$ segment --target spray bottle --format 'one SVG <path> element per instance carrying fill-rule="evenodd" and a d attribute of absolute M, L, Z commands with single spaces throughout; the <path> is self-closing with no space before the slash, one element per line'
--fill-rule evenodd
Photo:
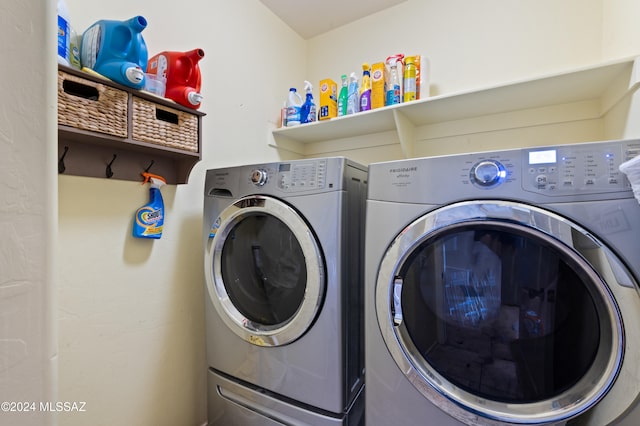
<path fill-rule="evenodd" d="M 348 92 L 347 113 L 349 115 L 359 112 L 359 100 L 358 79 L 356 73 L 352 72 L 350 75 L 350 79 Z"/>
<path fill-rule="evenodd" d="M 390 105 L 399 104 L 402 99 L 402 91 L 401 74 L 398 68 L 398 62 L 402 63 L 403 54 L 389 56 L 386 60 L 388 73 L 388 77 L 385 81 L 386 102 L 385 105 Z"/>
<path fill-rule="evenodd" d="M 135 215 L 133 226 L 133 236 L 139 238 L 160 239 L 163 231 L 164 215 L 164 205 L 162 196 L 160 190 L 161 187 L 166 184 L 166 180 L 161 176 L 145 172 L 141 174 L 144 178 L 143 184 L 150 183 L 150 199 L 149 203 L 139 208 Z"/>
<path fill-rule="evenodd" d="M 342 85 L 339 95 L 338 100 L 338 116 L 343 116 L 347 115 L 348 93 L 348 79 L 346 74 L 341 75 Z"/>
<path fill-rule="evenodd" d="M 367 111 L 371 109 L 371 91 L 372 87 L 371 84 L 370 71 L 370 67 L 368 63 L 363 63 L 362 66 L 363 73 L 362 80 L 362 85 L 360 95 L 360 111 Z"/>
<path fill-rule="evenodd" d="M 306 123 L 315 122 L 317 117 L 316 110 L 316 106 L 313 101 L 312 88 L 312 84 L 308 81 L 304 81 L 306 94 L 306 98 L 300 110 L 301 119 L 301 123 Z"/>

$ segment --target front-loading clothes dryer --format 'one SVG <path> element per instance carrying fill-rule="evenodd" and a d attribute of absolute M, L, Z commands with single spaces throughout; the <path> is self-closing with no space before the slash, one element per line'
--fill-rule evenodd
<path fill-rule="evenodd" d="M 640 153 L 640 140 L 602 142 L 425 158 L 370 164 L 365 266 L 366 416 L 368 425 L 583 425 L 640 425 L 640 295 L 640 209 L 619 164 Z"/>
<path fill-rule="evenodd" d="M 364 423 L 364 334 L 363 289 L 364 261 L 363 256 L 367 168 L 342 157 L 333 157 L 241 166 L 207 170 L 205 186 L 204 225 L 206 295 L 206 340 L 207 344 L 209 421 L 211 425 L 260 425 L 269 424 L 356 425 Z"/>

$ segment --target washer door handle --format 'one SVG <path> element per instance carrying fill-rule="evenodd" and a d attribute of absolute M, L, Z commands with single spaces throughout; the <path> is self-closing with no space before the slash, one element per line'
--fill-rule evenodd
<path fill-rule="evenodd" d="M 395 326 L 401 326 L 403 318 L 402 311 L 402 302 L 401 298 L 402 294 L 403 278 L 399 276 L 394 277 L 393 290 L 393 294 L 391 307 L 391 311 L 393 318 L 393 322 Z"/>

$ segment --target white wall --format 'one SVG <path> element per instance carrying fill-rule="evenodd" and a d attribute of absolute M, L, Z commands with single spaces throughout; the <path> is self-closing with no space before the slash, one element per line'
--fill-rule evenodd
<path fill-rule="evenodd" d="M 60 334 L 60 400 L 87 400 L 87 413 L 61 413 L 60 423 L 66 426 L 110 425 L 199 425 L 205 422 L 205 386 L 203 256 L 201 245 L 204 170 L 219 166 L 279 159 L 279 153 L 267 145 L 268 127 L 273 127 L 289 81 L 301 79 L 305 70 L 304 42 L 259 2 L 190 0 L 181 3 L 155 2 L 145 6 L 126 0 L 99 2 L 67 0 L 74 25 L 80 33 L 98 19 L 127 19 L 136 15 L 143 15 L 149 23 L 143 33 L 150 56 L 165 50 L 185 51 L 201 47 L 206 53 L 200 64 L 203 75 L 203 159 L 192 172 L 188 185 L 162 187 L 166 216 L 163 237 L 156 241 L 136 239 L 130 236 L 133 213 L 148 200 L 148 188 L 137 183 L 60 175 L 60 285 L 58 310 Z M 274 63 L 288 63 L 286 68 L 268 66 Z"/>
<path fill-rule="evenodd" d="M 204 79 L 203 161 L 194 168 L 189 184 L 163 188 L 168 211 L 164 237 L 155 242 L 130 238 L 131 214 L 148 199 L 147 189 L 136 183 L 66 176 L 55 179 L 55 78 L 53 52 L 53 1 L 9 1 L 0 6 L 3 58 L 21 58 L 4 62 L 0 88 L 4 114 L 0 114 L 0 178 L 2 182 L 0 271 L 0 399 L 45 401 L 56 397 L 61 401 L 87 401 L 87 413 L 60 415 L 61 425 L 196 425 L 204 422 L 205 411 L 201 227 L 202 183 L 206 168 L 288 157 L 265 146 L 288 87 L 339 75 L 397 51 L 427 53 L 433 63 L 434 94 L 451 92 L 549 73 L 640 52 L 640 6 L 633 0 L 589 0 L 453 1 L 445 2 L 410 0 L 396 7 L 305 42 L 256 1 L 242 0 L 234 2 L 190 0 L 162 9 L 157 2 L 144 7 L 121 0 L 100 3 L 68 0 L 74 25 L 81 31 L 99 18 L 124 19 L 140 13 L 150 21 L 144 33 L 150 52 L 204 48 L 206 56 L 201 63 Z M 396 147 L 352 151 L 355 158 L 368 162 L 398 156 Z M 54 423 L 47 412 L 1 418 L 17 426 Z M 59 385 L 55 378 L 57 328 L 59 328 Z M 49 318 L 54 309 L 58 323 Z M 59 186 L 59 221 L 56 213 Z"/>
<path fill-rule="evenodd" d="M 500 0 L 466 1 L 408 0 L 388 10 L 364 18 L 350 25 L 319 36 L 309 41 L 309 75 L 313 82 L 328 77 L 339 82 L 340 75 L 355 71 L 361 73 L 361 63 L 383 62 L 387 56 L 397 53 L 427 55 L 431 65 L 431 96 L 450 94 L 518 81 L 600 63 L 603 59 L 603 0 L 597 0 L 528 0 L 505 2 Z M 414 155 L 421 156 L 504 148 L 519 144 L 524 145 L 578 141 L 602 136 L 602 123 L 572 123 L 565 126 L 522 129 L 418 142 Z M 389 143 L 377 140 L 375 148 L 361 148 L 364 137 L 344 141 L 345 151 L 320 151 L 313 156 L 343 154 L 365 163 L 403 157 L 396 134 L 385 135 Z M 636 41 L 636 51 L 640 52 Z"/>
<path fill-rule="evenodd" d="M 29 412 L 0 412 L 0 425 L 35 426 L 53 423 L 53 414 L 40 410 L 39 403 L 55 399 L 56 369 L 56 328 L 52 310 L 55 305 L 57 208 L 56 175 L 55 58 L 53 37 L 48 38 L 47 33 L 54 34 L 54 7 L 44 0 L 25 2 L 21 0 L 5 0 L 0 5 L 0 54 L 5 59 L 0 80 L 0 316 L 0 402 L 15 402 L 34 401 L 38 406 L 28 405 Z M 16 404 L 8 408 L 21 409 Z"/>

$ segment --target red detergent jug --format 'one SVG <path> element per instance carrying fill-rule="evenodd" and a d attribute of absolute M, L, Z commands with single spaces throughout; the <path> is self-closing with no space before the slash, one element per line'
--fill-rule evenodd
<path fill-rule="evenodd" d="M 194 109 L 199 108 L 202 100 L 201 89 L 201 76 L 198 63 L 204 56 L 204 51 L 201 49 L 195 49 L 187 52 L 178 52 L 166 51 L 158 54 L 149 59 L 147 66 L 147 73 L 151 74 L 155 74 L 166 78 L 166 84 L 165 97 L 174 101 L 181 105 Z"/>

